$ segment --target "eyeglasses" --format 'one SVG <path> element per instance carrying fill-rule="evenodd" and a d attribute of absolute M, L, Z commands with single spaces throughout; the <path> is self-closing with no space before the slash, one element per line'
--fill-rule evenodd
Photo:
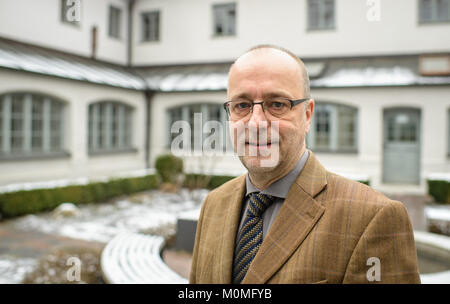
<path fill-rule="evenodd" d="M 278 98 L 273 98 L 259 102 L 253 102 L 248 100 L 242 99 L 235 100 L 227 102 L 223 104 L 224 108 L 227 112 L 230 119 L 234 120 L 241 119 L 245 117 L 253 111 L 253 107 L 257 104 L 261 104 L 264 113 L 266 110 L 272 115 L 279 118 L 286 114 L 295 106 L 303 102 L 310 100 L 310 98 L 307 98 L 295 100 L 291 100 L 287 98 L 281 97 L 276 97 Z"/>

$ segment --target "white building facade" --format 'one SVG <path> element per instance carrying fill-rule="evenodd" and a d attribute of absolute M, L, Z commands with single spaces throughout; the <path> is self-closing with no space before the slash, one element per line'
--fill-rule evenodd
<path fill-rule="evenodd" d="M 0 3 L 0 164 L 0 185 L 65 178 L 113 176 L 121 172 L 152 167 L 157 156 L 170 151 L 172 123 L 178 120 L 188 121 L 193 128 L 195 113 L 202 113 L 203 121 L 227 121 L 222 105 L 226 100 L 227 72 L 231 62 L 250 47 L 260 44 L 275 44 L 287 48 L 304 60 L 311 78 L 311 93 L 317 104 L 307 144 L 328 170 L 356 179 L 369 179 L 373 188 L 390 192 L 426 192 L 426 176 L 435 173 L 450 173 L 450 38 L 450 1 L 421 0 L 375 1 L 347 0 L 242 0 L 228 1 L 206 0 L 138 0 L 134 1 L 118 0 L 39 0 L 5 0 Z M 236 175 L 246 171 L 234 155 L 210 156 L 198 154 L 184 159 L 186 171 Z"/>

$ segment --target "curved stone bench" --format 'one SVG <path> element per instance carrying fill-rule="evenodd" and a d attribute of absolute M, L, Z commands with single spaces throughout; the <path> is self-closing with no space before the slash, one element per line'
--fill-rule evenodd
<path fill-rule="evenodd" d="M 144 235 L 135 233 L 122 233 L 113 238 L 105 247 L 101 256 L 101 267 L 104 279 L 106 283 L 117 284 L 183 284 L 189 281 L 176 273 L 167 266 L 162 259 L 160 254 L 164 244 L 164 238 L 159 236 Z"/>
<path fill-rule="evenodd" d="M 428 256 L 433 258 L 437 260 L 444 261 L 450 265 L 450 237 L 433 233 L 418 231 L 414 231 L 414 236 L 416 247 L 418 252 L 423 252 Z M 423 284 L 450 284 L 450 270 L 445 271 L 433 273 L 421 274 L 420 276 Z"/>

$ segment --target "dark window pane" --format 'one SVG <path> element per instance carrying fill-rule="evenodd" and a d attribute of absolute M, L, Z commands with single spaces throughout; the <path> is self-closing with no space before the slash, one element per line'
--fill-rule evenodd
<path fill-rule="evenodd" d="M 160 15 L 158 11 L 153 12 L 145 13 L 142 16 L 142 24 L 143 30 L 142 28 L 143 41 L 155 41 L 159 40 L 159 31 Z"/>
<path fill-rule="evenodd" d="M 236 6 L 234 2 L 229 4 L 222 4 L 213 6 L 214 30 L 215 35 L 236 35 Z"/>
<path fill-rule="evenodd" d="M 110 6 L 109 13 L 109 35 L 112 37 L 116 38 L 120 38 L 121 17 L 121 9 L 120 9 L 116 7 Z"/>
<path fill-rule="evenodd" d="M 437 0 L 437 17 L 438 21 L 448 21 L 450 20 L 449 11 L 449 0 Z"/>
<path fill-rule="evenodd" d="M 432 19 L 433 13 L 432 0 L 421 0 L 420 3 L 420 9 L 419 7 L 420 12 L 419 13 L 420 17 L 420 21 L 424 22 L 433 20 Z"/>

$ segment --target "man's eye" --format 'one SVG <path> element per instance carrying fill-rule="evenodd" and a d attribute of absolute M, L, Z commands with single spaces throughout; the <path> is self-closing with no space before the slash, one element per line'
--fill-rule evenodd
<path fill-rule="evenodd" d="M 236 106 L 238 109 L 245 109 L 249 107 L 249 103 L 243 102 L 239 103 L 237 103 Z"/>
<path fill-rule="evenodd" d="M 273 102 L 272 101 L 271 106 L 272 108 L 279 109 L 283 108 L 284 104 L 285 103 L 279 102 L 275 102 L 277 101 Z"/>

